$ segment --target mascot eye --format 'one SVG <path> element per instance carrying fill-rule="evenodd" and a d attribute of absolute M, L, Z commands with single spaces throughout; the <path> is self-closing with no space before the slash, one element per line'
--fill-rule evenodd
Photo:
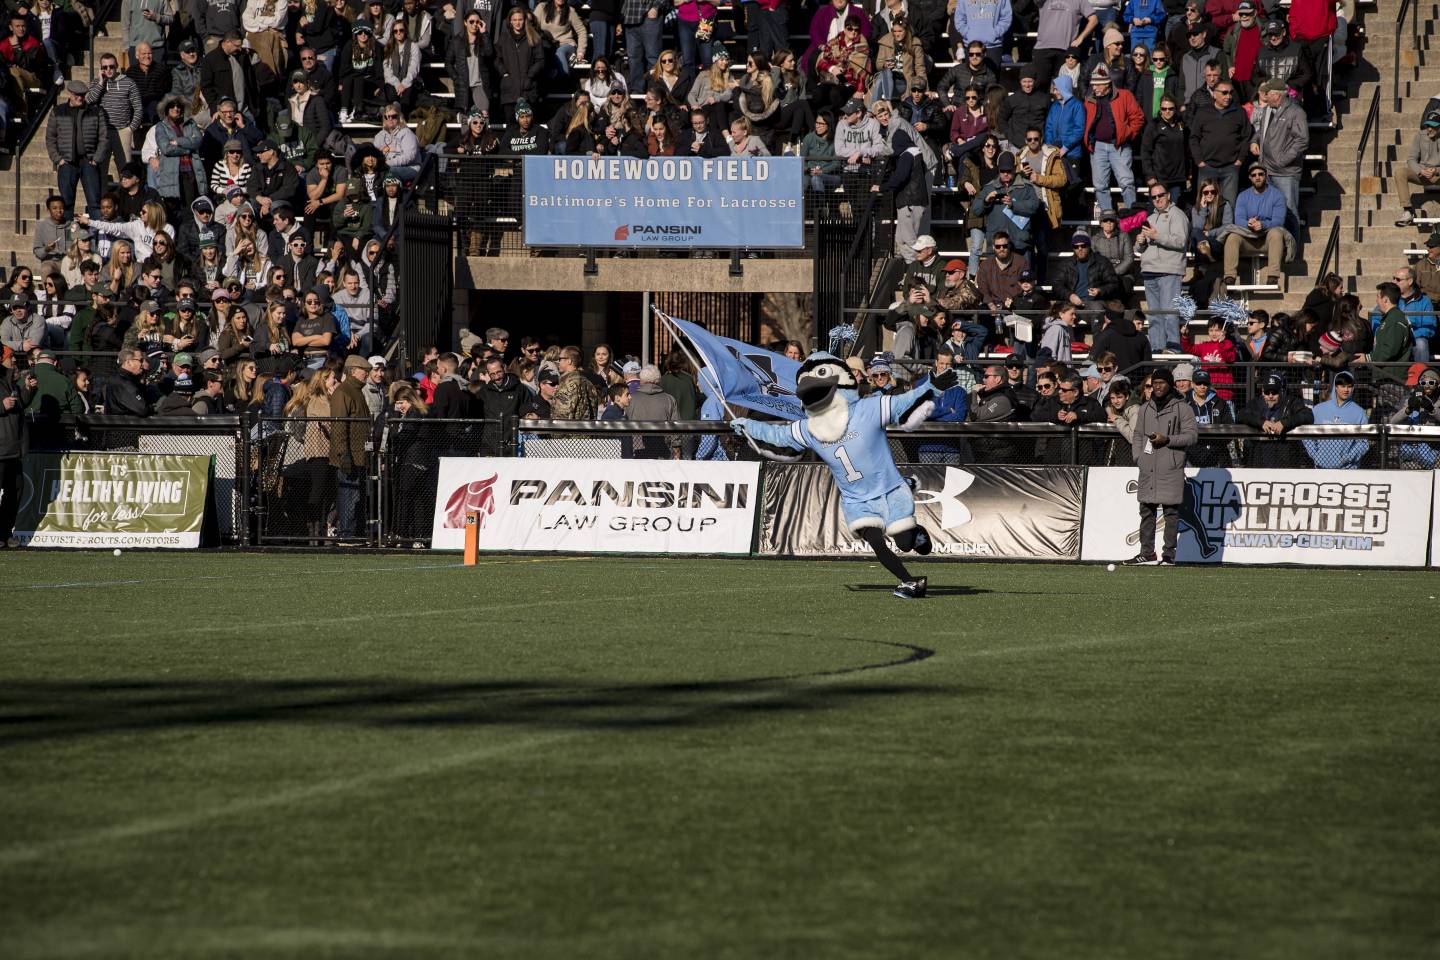
<path fill-rule="evenodd" d="M 824 364 L 815 368 L 812 372 L 814 376 L 823 378 L 838 377 L 840 373 L 835 366 L 830 364 Z"/>

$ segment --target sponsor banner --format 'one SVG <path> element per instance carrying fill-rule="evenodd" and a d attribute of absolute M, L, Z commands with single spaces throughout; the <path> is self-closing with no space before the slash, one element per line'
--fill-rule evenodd
<path fill-rule="evenodd" d="M 1358 566 L 1424 566 L 1430 529 L 1433 480 L 1429 471 L 1301 470 L 1190 468 L 1186 470 L 1185 500 L 1180 509 L 1180 528 L 1176 560 L 1191 563 L 1235 563 Z M 1119 561 L 1140 553 L 1136 491 L 1139 473 L 1133 468 L 1089 468 L 1087 483 L 1082 560 Z"/>
<path fill-rule="evenodd" d="M 1072 560 L 1079 558 L 1084 470 L 1078 467 L 972 466 L 961 468 L 933 465 L 905 465 L 901 470 L 916 477 L 916 521 L 927 529 L 935 542 L 933 556 L 1015 559 Z M 793 556 L 872 556 L 870 546 L 849 532 L 841 510 L 839 494 L 829 470 L 822 463 L 772 464 L 767 464 L 760 553 Z"/>
<path fill-rule="evenodd" d="M 32 453 L 25 456 L 23 483 L 15 534 L 25 544 L 47 547 L 100 548 L 117 547 L 198 548 L 208 493 L 210 456 L 69 452 L 65 453 Z"/>
<path fill-rule="evenodd" d="M 541 551 L 687 554 L 748 554 L 752 544 L 760 464 L 658 460 L 634 460 L 491 458 L 441 458 L 431 543 L 434 549 L 462 550 L 466 513 L 479 515 L 478 545 L 481 551 Z"/>
<path fill-rule="evenodd" d="M 753 158 L 530 156 L 524 157 L 524 235 L 527 246 L 558 246 L 692 248 L 800 248 L 804 245 L 802 160 L 798 157 Z"/>

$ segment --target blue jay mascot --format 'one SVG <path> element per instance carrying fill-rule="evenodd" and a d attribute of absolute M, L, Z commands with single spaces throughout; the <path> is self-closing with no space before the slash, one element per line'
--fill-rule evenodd
<path fill-rule="evenodd" d="M 799 460 L 805 451 L 813 451 L 830 469 L 840 494 L 843 514 L 851 532 L 868 543 L 883 566 L 901 580 L 893 595 L 907 599 L 922 598 L 926 591 L 926 577 L 914 578 L 885 541 L 888 534 L 902 550 L 928 556 L 933 544 L 927 531 L 916 523 L 911 485 L 897 470 L 884 429 L 891 424 L 913 428 L 930 416 L 934 399 L 957 380 L 954 370 L 924 381 L 908 392 L 891 395 L 876 394 L 861 400 L 853 372 L 841 359 L 828 352 L 815 352 L 806 359 L 797 373 L 796 392 L 806 416 L 793 422 L 766 422 L 742 418 L 732 421 L 732 427 L 767 458 L 789 462 Z"/>

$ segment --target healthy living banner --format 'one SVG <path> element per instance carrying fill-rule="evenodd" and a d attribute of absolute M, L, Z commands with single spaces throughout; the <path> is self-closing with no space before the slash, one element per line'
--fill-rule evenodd
<path fill-rule="evenodd" d="M 759 481 L 759 464 L 658 460 L 540 459 L 516 458 L 442 458 L 440 464 L 432 537 L 432 549 L 463 549 L 465 516 L 469 511 L 479 514 L 479 550 L 652 553 L 673 554 L 747 554 L 751 551 Z"/>
<path fill-rule="evenodd" d="M 802 160 L 798 157 L 751 158 L 530 156 L 524 158 L 525 243 L 534 246 L 653 247 L 666 248 L 800 248 L 804 245 Z"/>
<path fill-rule="evenodd" d="M 64 453 L 32 453 L 25 456 L 23 484 L 15 535 L 24 543 L 35 546 L 81 548 L 135 547 L 156 548 L 198 548 L 207 500 L 211 459 L 207 456 L 68 452 Z"/>
<path fill-rule="evenodd" d="M 1071 560 L 1079 559 L 1084 473 L 1079 467 L 969 466 L 961 468 L 908 464 L 902 470 L 916 477 L 916 519 L 935 539 L 934 556 L 1010 559 Z M 841 512 L 839 494 L 829 470 L 823 464 L 767 464 L 760 553 L 789 556 L 871 556 L 870 546 L 849 533 Z"/>
<path fill-rule="evenodd" d="M 1352 566 L 1425 566 L 1431 525 L 1434 481 L 1429 471 L 1291 470 L 1187 468 L 1185 501 L 1181 507 L 1177 561 L 1192 563 L 1238 563 Z M 1120 561 L 1140 552 L 1136 493 L 1137 471 L 1132 468 L 1089 468 L 1085 502 L 1083 561 Z"/>

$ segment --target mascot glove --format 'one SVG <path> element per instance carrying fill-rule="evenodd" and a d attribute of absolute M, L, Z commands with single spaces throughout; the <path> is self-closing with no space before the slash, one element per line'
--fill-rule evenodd
<path fill-rule="evenodd" d="M 737 435 L 746 436 L 746 428 L 750 421 L 745 418 L 738 418 L 731 421 L 731 427 Z"/>
<path fill-rule="evenodd" d="M 953 367 L 937 375 L 933 375 L 930 379 L 930 387 L 936 394 L 940 394 L 953 387 L 958 385 L 959 380 L 957 372 Z"/>

